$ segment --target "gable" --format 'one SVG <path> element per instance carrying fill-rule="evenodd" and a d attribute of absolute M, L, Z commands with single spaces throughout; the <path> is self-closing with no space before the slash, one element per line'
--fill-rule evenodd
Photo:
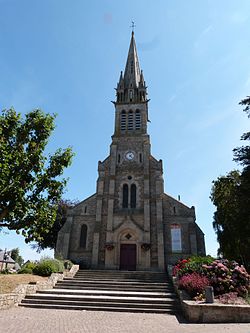
<path fill-rule="evenodd" d="M 92 195 L 79 203 L 68 211 L 68 215 L 95 215 L 96 213 L 96 193 Z"/>
<path fill-rule="evenodd" d="M 195 209 L 193 205 L 190 209 L 190 207 L 168 195 L 164 193 L 163 199 L 163 203 L 164 215 L 174 215 L 178 216 L 193 217 L 195 220 Z"/>

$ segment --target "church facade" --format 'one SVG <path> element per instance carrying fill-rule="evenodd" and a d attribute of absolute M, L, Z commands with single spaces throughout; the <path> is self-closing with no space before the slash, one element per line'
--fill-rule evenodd
<path fill-rule="evenodd" d="M 116 91 L 115 112 L 115 126 L 109 155 L 105 160 L 98 163 L 98 176 L 96 193 L 84 200 L 69 211 L 66 222 L 58 234 L 56 253 L 61 257 L 76 262 L 82 262 L 86 267 L 96 269 L 147 270 L 164 271 L 167 265 L 175 263 L 178 259 L 194 255 L 205 255 L 204 234 L 196 223 L 195 211 L 194 207 L 189 208 L 181 202 L 164 193 L 162 160 L 155 159 L 151 154 L 150 138 L 147 132 L 148 112 L 147 88 L 144 79 L 143 73 L 140 68 L 136 47 L 134 32 L 132 33 L 125 71 L 120 76 Z"/>

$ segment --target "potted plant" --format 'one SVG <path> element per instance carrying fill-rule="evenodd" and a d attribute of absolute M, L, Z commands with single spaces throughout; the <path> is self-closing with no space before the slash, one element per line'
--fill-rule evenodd
<path fill-rule="evenodd" d="M 143 243 L 141 246 L 142 250 L 146 251 L 150 250 L 151 246 L 151 244 L 149 243 Z"/>

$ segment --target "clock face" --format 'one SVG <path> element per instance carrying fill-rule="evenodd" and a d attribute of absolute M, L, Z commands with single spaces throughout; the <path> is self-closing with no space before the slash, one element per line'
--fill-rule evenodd
<path fill-rule="evenodd" d="M 125 158 L 130 161 L 134 159 L 135 156 L 133 152 L 130 151 L 125 154 Z"/>

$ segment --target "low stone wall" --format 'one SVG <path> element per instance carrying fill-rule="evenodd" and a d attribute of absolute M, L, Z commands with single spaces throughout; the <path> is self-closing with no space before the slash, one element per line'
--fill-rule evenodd
<path fill-rule="evenodd" d="M 70 271 L 66 271 L 62 273 L 55 273 L 51 274 L 51 275 L 46 282 L 42 282 L 38 281 L 37 283 L 33 284 L 21 284 L 17 287 L 15 289 L 12 293 L 4 294 L 0 294 L 0 310 L 9 308 L 13 306 L 17 306 L 26 295 L 35 293 L 40 290 L 52 289 L 59 280 L 63 280 L 64 277 L 73 277 L 79 269 L 79 265 L 73 265 Z"/>
<path fill-rule="evenodd" d="M 190 322 L 197 323 L 250 323 L 250 305 L 230 305 L 214 303 L 212 304 L 202 303 L 197 303 L 194 301 L 182 300 L 182 307 L 183 307 L 186 319 Z"/>
<path fill-rule="evenodd" d="M 168 273 L 171 280 L 172 278 L 173 285 L 177 294 L 179 297 L 184 316 L 189 322 L 196 323 L 250 323 L 250 305 L 236 305 L 215 303 L 211 304 L 203 302 L 192 301 L 185 291 L 180 291 L 177 286 L 176 278 L 172 276 L 172 267 L 168 267 Z"/>

